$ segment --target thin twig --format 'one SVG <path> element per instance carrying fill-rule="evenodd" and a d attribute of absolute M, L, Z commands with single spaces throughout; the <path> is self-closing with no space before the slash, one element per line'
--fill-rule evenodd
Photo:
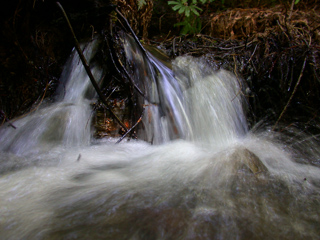
<path fill-rule="evenodd" d="M 116 7 L 115 11 L 116 11 L 118 15 L 121 19 L 126 25 L 128 31 L 131 33 L 134 38 L 136 42 L 139 46 L 145 55 L 147 55 L 146 52 L 146 51 L 142 45 L 139 40 L 130 26 L 130 25 L 126 19 Z"/>
<path fill-rule="evenodd" d="M 254 55 L 257 49 L 258 45 L 257 43 L 255 47 L 255 48 L 248 62 L 249 64 L 251 62 L 252 58 Z"/>
<path fill-rule="evenodd" d="M 115 54 L 111 49 L 108 38 L 107 37 L 107 41 L 106 41 L 108 46 L 110 57 L 115 68 L 120 75 L 121 73 L 121 72 L 119 68 L 121 68 L 122 72 L 126 73 L 125 74 L 125 76 L 131 83 L 138 92 L 139 94 L 145 98 L 145 95 L 139 87 L 138 87 L 130 76 L 128 72 L 125 68 L 118 60 L 116 61 L 113 55 Z"/>
<path fill-rule="evenodd" d="M 11 121 L 7 119 L 9 118 L 7 118 L 5 113 L 1 110 L 0 111 L 1 115 L 2 115 L 5 122 L 8 122 L 9 126 L 10 126 L 15 129 L 17 128 L 10 122 Z M 0 126 L 3 124 L 2 122 Z"/>
<path fill-rule="evenodd" d="M 289 14 L 288 19 L 290 21 L 292 14 L 295 2 L 295 0 L 292 0 L 292 1 Z"/>
<path fill-rule="evenodd" d="M 128 130 L 126 132 L 116 143 L 120 143 L 135 127 L 141 122 L 144 112 L 145 108 L 143 108 L 142 112 L 140 117 L 134 125 Z"/>
<path fill-rule="evenodd" d="M 296 83 L 292 93 L 286 105 L 280 115 L 275 124 L 276 125 L 274 125 L 272 130 L 274 130 L 277 125 L 282 117 L 283 115 L 286 111 L 293 98 L 295 93 L 296 93 L 298 85 L 299 85 L 305 68 L 307 57 L 307 55 L 304 60 L 302 68 L 298 79 Z"/>
<path fill-rule="evenodd" d="M 74 32 L 72 26 L 64 9 L 60 3 L 58 2 L 56 2 L 56 3 L 61 10 L 66 20 L 75 42 L 75 47 L 78 53 L 84 67 L 88 75 L 90 80 L 98 95 L 103 104 L 105 104 L 111 113 L 115 118 L 118 123 L 127 131 L 129 130 L 126 127 L 119 118 L 114 112 L 111 107 L 105 100 L 104 96 L 99 87 L 93 76 L 89 66 L 84 55 L 83 54 L 78 41 Z"/>

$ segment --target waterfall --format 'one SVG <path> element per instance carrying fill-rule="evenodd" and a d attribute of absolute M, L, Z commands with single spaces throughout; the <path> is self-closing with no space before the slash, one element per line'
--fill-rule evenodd
<path fill-rule="evenodd" d="M 145 93 L 144 103 L 146 113 L 143 117 L 143 121 L 145 129 L 144 133 L 140 134 L 142 139 L 144 139 L 155 144 L 163 143 L 176 138 L 186 138 L 192 131 L 188 118 L 183 94 L 179 84 L 175 78 L 173 71 L 153 57 L 151 54 L 143 52 L 136 43 L 133 38 L 128 35 L 124 35 L 124 49 L 126 54 L 126 58 L 129 66 L 127 70 L 130 71 L 129 67 L 134 65 L 133 80 L 138 87 Z"/>
<path fill-rule="evenodd" d="M 178 57 L 172 63 L 172 70 L 148 52 L 144 53 L 134 42 L 132 38 L 128 37 L 123 39 L 127 62 L 126 67 L 136 85 L 144 94 L 138 100 L 145 109 L 143 117 L 143 128 L 139 129 L 140 140 L 133 140 L 116 144 L 114 139 L 92 139 L 90 128 L 90 102 L 94 95 L 87 76 L 76 54 L 72 55 L 62 75 L 55 102 L 46 104 L 27 116 L 13 122 L 17 129 L 4 125 L 0 131 L 0 239 L 201 239 L 317 239 L 320 234 L 320 152 L 319 143 L 311 136 L 299 133 L 299 138 L 288 138 L 257 126 L 249 131 L 246 120 L 245 101 L 242 91 L 243 83 L 233 74 L 224 70 L 216 71 L 202 60 L 188 56 Z M 92 42 L 84 48 L 87 59 L 93 58 L 97 44 Z M 101 70 L 97 67 L 92 69 L 97 80 L 101 75 Z"/>
<path fill-rule="evenodd" d="M 128 71 L 130 71 L 130 66 L 134 66 L 134 82 L 145 93 L 144 104 L 146 112 L 144 116 L 143 121 L 145 128 L 145 135 L 140 137 L 156 144 L 164 143 L 177 138 L 216 144 L 223 143 L 244 135 L 248 131 L 246 119 L 243 109 L 243 96 L 241 86 L 241 79 L 238 79 L 229 72 L 224 70 L 214 71 L 207 64 L 200 60 L 189 57 L 179 57 L 172 64 L 174 69 L 172 70 L 163 63 L 158 60 L 151 54 L 140 49 L 132 37 L 125 35 L 124 42 L 124 47 L 128 64 Z"/>
<path fill-rule="evenodd" d="M 198 141 L 199 142 L 203 141 L 209 144 L 225 144 L 229 141 L 243 137 L 248 131 L 246 119 L 243 107 L 243 96 L 241 86 L 241 79 L 237 79 L 233 74 L 224 70 L 214 71 L 205 63 L 198 59 L 198 60 L 191 57 L 180 57 L 175 60 L 173 64 L 177 78 L 184 87 L 184 93 L 185 105 L 188 109 L 189 119 L 193 133 L 189 139 Z"/>
<path fill-rule="evenodd" d="M 94 96 L 94 92 L 88 77 L 77 53 L 73 51 L 72 55 L 66 64 L 60 79 L 61 83 L 57 91 L 55 102 L 53 104 L 45 103 L 32 113 L 23 118 L 19 119 L 14 122 L 16 129 L 9 127 L 5 127 L 0 130 L 1 139 L 0 140 L 0 151 L 5 151 L 24 156 L 35 153 L 46 152 L 58 146 L 63 146 L 68 147 L 78 145 L 89 145 L 91 138 L 91 116 L 90 99 Z M 89 61 L 94 55 L 97 49 L 98 41 L 96 40 L 82 46 L 86 57 Z M 97 67 L 93 67 L 92 71 L 96 79 L 100 79 L 102 71 Z"/>

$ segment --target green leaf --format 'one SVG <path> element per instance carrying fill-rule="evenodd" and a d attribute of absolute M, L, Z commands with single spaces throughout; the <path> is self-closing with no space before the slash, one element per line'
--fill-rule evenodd
<path fill-rule="evenodd" d="M 168 1 L 168 5 L 173 5 L 171 4 L 177 5 L 182 3 L 175 1 Z"/>
<path fill-rule="evenodd" d="M 140 10 L 145 4 L 146 6 L 146 1 L 144 0 L 138 0 L 138 10 Z"/>
<path fill-rule="evenodd" d="M 179 10 L 178 13 L 181 14 L 184 12 L 185 12 L 186 6 L 182 6 Z"/>
<path fill-rule="evenodd" d="M 184 26 L 180 32 L 181 35 L 186 35 L 187 34 L 189 30 L 188 30 L 187 26 Z"/>
<path fill-rule="evenodd" d="M 300 1 L 301 0 L 295 0 L 295 4 L 298 4 Z"/>
<path fill-rule="evenodd" d="M 184 6 L 180 4 L 181 5 L 176 5 L 171 8 L 175 11 L 179 9 L 182 9 L 180 8 Z"/>
<path fill-rule="evenodd" d="M 185 35 L 191 32 L 192 32 L 193 28 L 190 24 L 191 23 L 189 23 L 185 25 L 182 29 L 180 33 L 181 35 Z"/>
<path fill-rule="evenodd" d="M 194 8 L 196 6 L 191 6 L 190 9 L 196 16 L 200 16 L 199 12 Z M 201 11 L 203 10 L 201 9 L 200 9 Z"/>
<path fill-rule="evenodd" d="M 189 0 L 184 0 L 180 1 L 182 2 L 182 4 L 188 3 L 186 2 Z"/>
<path fill-rule="evenodd" d="M 200 18 L 196 19 L 196 24 L 195 22 L 196 28 L 196 32 L 199 33 L 200 33 L 200 32 L 202 28 L 202 23 L 200 19 L 198 19 Z"/>
<path fill-rule="evenodd" d="M 180 22 L 175 24 L 174 23 L 174 27 L 178 27 L 182 25 L 184 25 Z"/>
<path fill-rule="evenodd" d="M 190 8 L 186 8 L 185 12 L 185 16 L 188 17 L 190 16 Z"/>
<path fill-rule="evenodd" d="M 193 6 L 191 6 L 200 11 L 202 11 L 202 8 L 199 7 L 195 5 Z"/>
<path fill-rule="evenodd" d="M 186 25 L 186 22 L 182 21 L 184 22 L 181 22 L 174 24 L 174 27 L 182 26 Z"/>

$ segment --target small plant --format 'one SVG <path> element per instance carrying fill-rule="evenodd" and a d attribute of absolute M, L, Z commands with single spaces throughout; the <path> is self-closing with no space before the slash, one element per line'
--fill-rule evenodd
<path fill-rule="evenodd" d="M 195 34 L 200 32 L 202 27 L 202 24 L 200 18 L 198 18 L 195 16 L 184 17 L 184 21 L 174 24 L 174 27 L 178 27 L 181 26 L 182 28 L 180 32 L 181 35 L 191 34 Z"/>
<path fill-rule="evenodd" d="M 201 21 L 199 17 L 202 10 L 201 8 L 197 6 L 198 2 L 198 0 L 193 0 L 190 2 L 187 0 L 178 0 L 176 1 L 168 1 L 168 5 L 173 5 L 172 8 L 174 11 L 178 11 L 179 14 L 184 14 L 185 16 L 183 21 L 175 24 L 174 26 L 176 27 L 178 26 L 182 26 L 182 29 L 180 33 L 182 35 L 189 34 L 194 34 L 200 32 L 202 26 Z M 204 4 L 208 2 L 212 2 L 215 0 L 199 0 L 200 4 Z"/>
<path fill-rule="evenodd" d="M 198 16 L 200 15 L 198 11 L 198 10 L 201 11 L 203 10 L 197 6 L 196 7 L 197 1 L 198 0 L 193 0 L 191 4 L 188 3 L 188 0 L 180 0 L 176 1 L 168 1 L 169 6 L 170 5 L 175 5 L 171 8 L 175 11 L 179 10 L 178 11 L 179 14 L 183 14 L 184 13 L 186 17 L 190 17 L 190 13 L 192 13 Z"/>
<path fill-rule="evenodd" d="M 144 0 L 140 0 L 136 1 L 138 2 L 138 9 L 141 9 L 145 4 L 146 6 L 146 1 Z"/>

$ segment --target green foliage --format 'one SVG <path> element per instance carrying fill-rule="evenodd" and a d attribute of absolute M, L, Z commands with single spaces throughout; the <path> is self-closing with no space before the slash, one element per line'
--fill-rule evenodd
<path fill-rule="evenodd" d="M 138 9 L 141 9 L 145 4 L 146 6 L 146 1 L 144 0 L 137 0 L 138 5 Z"/>
<path fill-rule="evenodd" d="M 174 24 L 175 28 L 176 27 L 182 26 L 182 28 L 180 32 L 181 35 L 191 34 L 195 34 L 200 32 L 202 25 L 200 18 L 199 18 L 192 16 L 188 16 L 190 17 L 185 17 L 184 21 Z"/>
<path fill-rule="evenodd" d="M 183 14 L 184 13 L 186 17 L 190 17 L 190 14 L 194 14 L 197 16 L 199 16 L 200 15 L 198 11 L 202 11 L 202 9 L 197 6 L 196 7 L 197 0 L 193 0 L 191 4 L 188 4 L 188 0 L 179 0 L 177 1 L 168 1 L 169 6 L 170 5 L 175 5 L 171 8 L 175 11 L 179 10 L 178 11 L 179 14 Z M 202 1 L 204 0 L 200 0 Z"/>
<path fill-rule="evenodd" d="M 174 25 L 175 27 L 182 26 L 181 32 L 180 33 L 181 35 L 190 34 L 194 34 L 200 32 L 201 28 L 201 21 L 199 17 L 202 10 L 201 8 L 197 6 L 198 2 L 198 0 L 191 0 L 191 2 L 188 0 L 178 0 L 174 1 L 168 1 L 168 5 L 173 5 L 172 8 L 174 11 L 178 11 L 179 14 L 184 14 L 184 20 L 181 22 L 177 23 Z M 208 2 L 212 2 L 215 0 L 199 0 L 200 4 L 204 4 Z"/>

